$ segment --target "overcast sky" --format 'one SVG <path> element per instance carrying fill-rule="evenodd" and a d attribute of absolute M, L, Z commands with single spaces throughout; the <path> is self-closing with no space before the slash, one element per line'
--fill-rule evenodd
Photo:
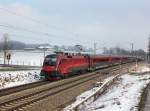
<path fill-rule="evenodd" d="M 8 33 L 11 40 L 15 40 L 22 41 L 28 43 L 47 43 L 59 45 L 71 45 L 80 44 L 85 46 L 92 47 L 93 43 L 96 42 L 99 48 L 117 46 L 128 49 L 132 48 L 131 47 L 130 43 L 134 43 L 135 48 L 141 48 L 145 50 L 147 49 L 147 42 L 150 32 L 150 0 L 0 0 L 0 36 L 2 37 L 3 33 Z"/>

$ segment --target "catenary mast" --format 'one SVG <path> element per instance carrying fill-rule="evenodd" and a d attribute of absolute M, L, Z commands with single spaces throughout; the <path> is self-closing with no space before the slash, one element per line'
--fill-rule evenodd
<path fill-rule="evenodd" d="M 147 59 L 149 63 L 150 61 L 150 34 L 149 37 L 148 42 L 148 46 Z"/>

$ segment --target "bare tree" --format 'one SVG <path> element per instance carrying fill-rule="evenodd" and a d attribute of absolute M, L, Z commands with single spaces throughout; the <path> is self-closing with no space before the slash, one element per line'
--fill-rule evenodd
<path fill-rule="evenodd" d="M 132 55 L 134 52 L 134 56 L 144 57 L 142 58 L 144 58 L 146 54 L 146 53 L 143 49 L 139 49 L 137 50 L 131 51 L 118 47 L 113 47 L 108 49 L 106 48 L 105 47 L 103 53 L 106 54 L 111 54 L 124 55 Z"/>
<path fill-rule="evenodd" d="M 6 32 L 3 36 L 2 40 L 3 46 L 4 60 L 4 66 L 6 63 L 7 55 L 9 51 L 9 38 L 7 33 Z"/>

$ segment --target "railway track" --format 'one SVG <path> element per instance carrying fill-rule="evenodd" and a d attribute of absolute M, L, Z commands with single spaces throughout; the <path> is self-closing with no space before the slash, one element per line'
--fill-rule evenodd
<path fill-rule="evenodd" d="M 21 91 L 32 88 L 36 87 L 50 83 L 49 81 L 41 81 L 43 80 L 35 82 L 34 82 L 21 85 L 13 87 L 2 89 L 0 89 L 0 98 L 2 96 L 6 96 L 6 95 Z M 100 69 L 102 70 L 103 68 L 103 72 L 105 72 L 104 68 L 105 69 L 108 70 L 109 67 L 105 67 Z M 116 66 L 118 65 L 114 66 L 112 67 L 118 67 Z"/>
<path fill-rule="evenodd" d="M 84 82 L 88 81 L 97 77 L 99 77 L 99 74 L 95 75 L 92 75 L 89 77 L 80 78 L 80 80 L 76 80 L 72 81 L 72 84 L 68 84 L 68 82 L 54 87 L 50 88 L 40 91 L 27 95 L 11 100 L 4 103 L 1 103 L 0 105 L 1 105 L 0 109 L 4 109 L 5 110 L 6 108 L 6 111 L 16 110 L 20 108 L 21 107 L 23 107 L 30 104 L 34 102 L 36 102 L 49 96 L 51 96 L 55 94 L 65 90 L 71 88 Z"/>
<path fill-rule="evenodd" d="M 21 85 L 13 87 L 8 88 L 0 89 L 0 97 L 5 96 L 9 94 L 10 94 L 21 91 L 32 88 L 36 87 L 50 83 L 49 81 L 45 81 L 41 80 L 41 81 L 34 82 Z"/>
<path fill-rule="evenodd" d="M 2 89 L 0 89 L 0 97 L 5 96 L 9 94 L 10 94 L 24 90 L 31 88 L 37 87 L 43 85 L 44 85 L 46 84 L 51 82 L 47 81 L 41 81 L 43 80 L 35 82 L 34 82 L 21 85 L 13 87 Z"/>
<path fill-rule="evenodd" d="M 0 99 L 0 111 L 11 111 L 24 110 L 27 106 L 31 106 L 30 105 L 38 102 L 48 97 L 53 96 L 61 92 L 69 89 L 75 87 L 92 80 L 100 77 L 101 72 L 102 73 L 111 71 L 112 72 L 118 71 L 120 68 L 120 66 L 115 66 L 110 68 L 102 69 L 102 70 L 87 74 L 85 74 L 81 76 L 74 77 L 69 79 L 59 80 L 61 81 L 54 82 L 37 87 L 29 88 L 31 89 L 22 90 L 19 92 L 14 93 L 7 96 L 2 96 Z M 126 68 L 130 65 L 125 64 L 121 66 L 123 67 Z"/>

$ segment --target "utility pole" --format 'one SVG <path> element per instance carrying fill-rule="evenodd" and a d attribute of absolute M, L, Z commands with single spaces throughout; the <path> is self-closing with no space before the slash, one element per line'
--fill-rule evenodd
<path fill-rule="evenodd" d="M 149 63 L 150 61 L 150 36 L 149 34 L 148 46 L 147 59 Z"/>
<path fill-rule="evenodd" d="M 97 46 L 97 43 L 94 42 L 94 55 L 96 55 L 96 52 L 97 48 L 96 50 Z"/>
<path fill-rule="evenodd" d="M 134 43 L 131 43 L 131 55 L 134 56 L 134 50 L 133 52 L 134 48 Z"/>
<path fill-rule="evenodd" d="M 44 44 L 43 52 L 44 50 L 44 60 L 45 58 L 46 52 L 46 48 Z"/>

